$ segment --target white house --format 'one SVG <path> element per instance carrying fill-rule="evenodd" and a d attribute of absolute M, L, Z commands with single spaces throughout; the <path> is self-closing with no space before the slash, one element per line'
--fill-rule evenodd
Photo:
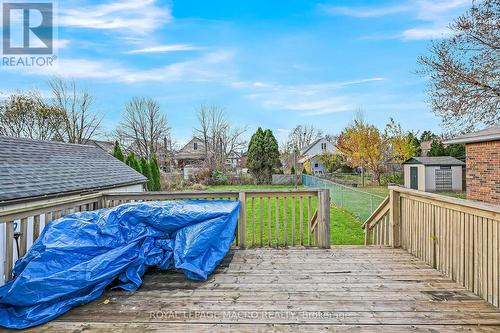
<path fill-rule="evenodd" d="M 47 203 L 57 199 L 73 197 L 94 192 L 107 191 L 134 192 L 143 192 L 147 178 L 97 146 L 73 144 L 0 136 L 0 211 Z M 5 246 L 6 223 L 0 223 L 0 263 L 5 261 Z M 33 218 L 27 220 L 27 248 L 31 247 L 33 240 Z M 0 286 L 4 279 L 4 265 L 0 265 Z M 14 221 L 14 232 L 20 232 L 20 225 Z M 45 224 L 44 215 L 40 220 L 41 229 Z M 14 260 L 17 260 L 17 251 L 14 245 Z"/>
<path fill-rule="evenodd" d="M 441 157 L 414 157 L 403 163 L 404 171 L 404 187 L 428 192 L 451 191 L 463 191 L 463 167 L 465 163 L 451 156 L 443 156 Z"/>
<path fill-rule="evenodd" d="M 301 156 L 298 161 L 299 167 L 303 167 L 306 162 L 310 162 L 313 175 L 317 175 L 321 176 L 326 172 L 326 168 L 324 166 L 321 162 L 319 157 L 324 153 L 336 153 L 336 147 L 329 141 L 325 138 L 320 138 L 315 141 L 311 144 L 301 149 Z"/>

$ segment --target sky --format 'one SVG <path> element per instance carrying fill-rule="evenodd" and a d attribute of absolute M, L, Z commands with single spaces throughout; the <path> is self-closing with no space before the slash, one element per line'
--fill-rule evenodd
<path fill-rule="evenodd" d="M 119 121 L 125 105 L 134 96 L 152 97 L 158 101 L 170 124 L 174 140 L 181 144 L 188 141 L 196 124 L 196 109 L 202 104 L 215 104 L 224 108 L 228 118 L 235 126 L 248 126 L 248 137 L 259 126 L 272 129 L 281 143 L 290 129 L 299 124 L 312 125 L 332 134 L 339 133 L 352 119 L 357 109 L 363 110 L 365 120 L 382 128 L 391 116 L 407 130 L 441 132 L 440 120 L 434 116 L 427 103 L 426 79 L 416 74 L 418 56 L 427 54 L 430 41 L 449 36 L 448 24 L 470 6 L 471 0 L 410 0 L 388 1 L 353 0 L 346 1 L 282 0 L 197 0 L 161 1 L 157 0 L 79 1 L 60 1 L 57 5 L 57 60 L 55 66 L 38 68 L 7 68 L 0 65 L 0 92 L 6 95 L 15 91 L 35 88 L 49 95 L 47 80 L 56 75 L 77 81 L 80 87 L 89 91 L 95 98 L 94 110 L 103 116 L 104 132 L 111 132 Z"/>

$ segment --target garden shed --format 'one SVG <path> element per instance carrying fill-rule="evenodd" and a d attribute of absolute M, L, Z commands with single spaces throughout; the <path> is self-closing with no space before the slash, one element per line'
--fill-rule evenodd
<path fill-rule="evenodd" d="M 427 192 L 458 191 L 463 191 L 463 168 L 465 163 L 451 156 L 442 156 L 438 157 L 414 157 L 403 163 L 404 169 L 404 187 Z"/>

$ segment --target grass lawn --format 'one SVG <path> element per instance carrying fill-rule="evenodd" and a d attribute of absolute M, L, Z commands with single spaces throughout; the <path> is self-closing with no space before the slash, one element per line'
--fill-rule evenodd
<path fill-rule="evenodd" d="M 364 187 L 359 187 L 358 189 L 363 191 L 382 196 L 384 196 L 384 197 L 389 195 L 389 190 L 387 186 L 368 186 Z M 465 199 L 466 197 L 466 192 L 434 192 L 435 194 L 452 197 L 457 198 Z"/>
<path fill-rule="evenodd" d="M 387 186 L 367 186 L 363 187 L 359 187 L 358 189 L 362 191 L 377 195 L 384 197 L 388 196 L 389 194 L 389 190 Z"/>
<path fill-rule="evenodd" d="M 285 204 L 283 198 L 277 198 L 272 197 L 261 200 L 257 198 L 253 199 L 247 198 L 247 246 L 260 245 L 261 237 L 263 245 L 276 246 L 276 242 L 281 246 L 285 246 L 285 239 L 287 245 L 291 245 L 293 240 L 295 245 L 301 245 L 300 232 L 300 213 L 301 201 L 298 196 L 293 204 L 291 197 L 286 200 L 286 235 L 285 232 L 284 216 Z M 362 222 L 357 219 L 349 212 L 332 205 L 330 210 L 331 230 L 331 244 L 336 245 L 361 245 L 364 241 L 364 234 L 361 228 Z M 302 198 L 302 219 L 303 237 L 302 241 L 304 245 L 309 245 L 308 224 L 308 220 L 313 214 L 317 206 L 317 202 L 316 198 L 311 198 L 310 207 L 309 211 L 309 201 L 306 196 Z M 293 186 L 281 185 L 238 185 L 236 186 L 212 186 L 207 189 L 214 191 L 235 190 L 264 190 L 293 189 Z M 295 203 L 296 220 L 292 220 L 292 208 Z M 276 213 L 278 214 L 279 226 L 276 225 Z M 278 211 L 276 212 L 276 201 L 278 204 Z M 292 238 L 292 227 L 295 231 Z M 260 220 L 262 210 L 262 225 Z M 254 219 L 250 218 L 254 215 Z M 253 209 L 254 214 L 251 213 Z"/>

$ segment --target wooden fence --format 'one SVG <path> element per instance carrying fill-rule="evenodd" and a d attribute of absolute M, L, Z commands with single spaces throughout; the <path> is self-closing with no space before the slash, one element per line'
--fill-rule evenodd
<path fill-rule="evenodd" d="M 0 210 L 0 227 L 4 227 L 4 240 L 4 280 L 9 280 L 12 276 L 12 271 L 14 260 L 23 256 L 31 245 L 38 237 L 44 225 L 51 221 L 68 214 L 112 207 L 125 203 L 150 201 L 199 199 L 214 200 L 220 199 L 240 201 L 241 206 L 235 245 L 241 248 L 253 246 L 314 246 L 325 248 L 330 248 L 330 216 L 329 195 L 328 190 L 317 190 L 311 189 L 296 191 L 249 191 L 239 192 L 235 191 L 213 192 L 156 192 L 122 193 L 112 192 L 70 197 L 45 202 L 31 203 L 19 208 Z M 18 224 L 17 230 L 13 227 Z"/>
<path fill-rule="evenodd" d="M 480 203 L 397 187 L 390 187 L 390 195 L 389 200 L 384 201 L 365 223 L 365 244 L 386 245 L 403 248 L 469 290 L 496 306 L 500 307 L 500 206 Z"/>

